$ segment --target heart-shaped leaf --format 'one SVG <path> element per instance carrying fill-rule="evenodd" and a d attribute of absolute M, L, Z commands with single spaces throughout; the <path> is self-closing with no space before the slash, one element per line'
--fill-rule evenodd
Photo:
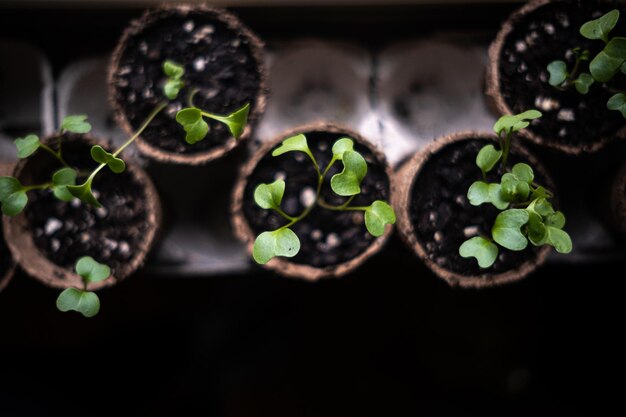
<path fill-rule="evenodd" d="M 73 195 L 67 190 L 67 185 L 75 185 L 77 176 L 77 172 L 71 168 L 62 168 L 54 173 L 52 179 L 53 188 L 53 192 L 56 198 L 63 201 L 70 201 L 73 199 Z"/>
<path fill-rule="evenodd" d="M 170 79 L 177 80 L 181 79 L 185 72 L 184 66 L 180 65 L 175 62 L 170 60 L 165 60 L 162 66 L 163 73 Z"/>
<path fill-rule="evenodd" d="M 72 310 L 80 313 L 87 318 L 97 315 L 100 309 L 100 302 L 98 297 L 95 293 L 88 291 L 84 291 L 74 288 L 67 288 L 58 297 L 56 303 L 58 310 L 65 312 Z"/>
<path fill-rule="evenodd" d="M 580 34 L 588 39 L 595 40 L 601 40 L 608 41 L 608 35 L 615 26 L 619 18 L 620 12 L 616 9 L 611 11 L 596 19 L 587 22 L 582 25 L 580 29 Z"/>
<path fill-rule="evenodd" d="M 2 176 L 0 179 L 0 202 L 4 202 L 10 195 L 16 192 L 21 190 L 23 187 L 18 179 L 10 176 Z"/>
<path fill-rule="evenodd" d="M 21 212 L 28 202 L 28 198 L 20 182 L 16 178 L 8 176 L 0 177 L 0 203 L 2 203 L 2 212 L 6 215 L 11 216 L 15 216 Z"/>
<path fill-rule="evenodd" d="M 481 268 L 488 268 L 494 263 L 497 258 L 498 252 L 498 247 L 492 242 L 480 236 L 476 236 L 467 240 L 459 247 L 459 255 L 465 258 L 474 257 Z"/>
<path fill-rule="evenodd" d="M 542 245 L 546 235 L 547 231 L 546 225 L 544 223 L 542 217 L 535 212 L 529 210 L 528 234 L 528 238 L 533 245 L 538 246 Z"/>
<path fill-rule="evenodd" d="M 492 235 L 495 242 L 508 249 L 515 251 L 521 251 L 527 247 L 528 241 L 521 231 L 521 227 L 528 223 L 529 219 L 529 215 L 527 211 L 522 209 L 510 209 L 500 213 L 496 218 L 492 231 Z"/>
<path fill-rule="evenodd" d="M 566 221 L 565 217 L 563 213 L 559 211 L 558 211 L 548 215 L 545 220 L 545 224 L 548 226 L 553 227 L 558 229 L 562 229 L 565 225 Z"/>
<path fill-rule="evenodd" d="M 277 256 L 292 257 L 296 255 L 300 249 L 300 242 L 296 234 L 290 228 L 286 228 L 273 231 L 264 232 L 259 235 L 255 241 L 253 248 L 253 257 L 258 264 L 265 264 L 273 258 Z"/>
<path fill-rule="evenodd" d="M 241 108 L 226 116 L 222 116 L 210 114 L 205 114 L 206 116 L 223 123 L 227 126 L 230 132 L 234 138 L 238 139 L 242 135 L 244 131 L 246 126 L 250 108 L 249 102 Z"/>
<path fill-rule="evenodd" d="M 280 146 L 273 150 L 272 156 L 276 157 L 288 152 L 298 151 L 306 153 L 311 154 L 310 150 L 308 146 L 307 140 L 304 134 L 299 134 L 299 135 L 288 138 L 282 141 Z"/>
<path fill-rule="evenodd" d="M 39 137 L 36 135 L 32 134 L 23 138 L 19 138 L 14 141 L 14 143 L 17 149 L 17 156 L 22 159 L 28 157 L 34 153 L 40 147 L 41 143 Z"/>
<path fill-rule="evenodd" d="M 254 195 L 255 202 L 263 209 L 276 209 L 280 207 L 285 189 L 285 181 L 281 180 L 277 180 L 270 184 L 259 184 L 255 190 Z"/>
<path fill-rule="evenodd" d="M 194 144 L 204 139 L 209 131 L 209 126 L 203 119 L 201 110 L 197 108 L 187 108 L 178 112 L 176 116 L 176 120 L 184 129 L 186 133 L 185 141 L 190 144 Z"/>
<path fill-rule="evenodd" d="M 99 263 L 89 256 L 81 257 L 76 263 L 75 268 L 77 274 L 82 278 L 84 282 L 89 283 L 93 283 L 102 281 L 108 278 L 111 274 L 111 270 L 107 265 Z"/>
<path fill-rule="evenodd" d="M 90 123 L 87 122 L 87 115 L 71 115 L 65 117 L 62 122 L 61 127 L 62 131 L 72 132 L 73 133 L 82 134 L 90 132 L 92 127 Z"/>
<path fill-rule="evenodd" d="M 524 112 L 516 115 L 505 115 L 499 118 L 496 122 L 493 127 L 494 132 L 499 135 L 502 133 L 509 133 L 516 132 L 528 126 L 530 120 L 536 119 L 542 116 L 541 112 L 533 109 Z"/>
<path fill-rule="evenodd" d="M 3 200 L 2 205 L 2 211 L 5 215 L 10 216 L 15 216 L 19 214 L 25 207 L 28 202 L 28 198 L 25 191 L 21 190 L 10 194 L 7 198 Z"/>
<path fill-rule="evenodd" d="M 163 92 L 166 97 L 170 100 L 176 99 L 184 85 L 184 81 L 177 79 L 171 79 L 166 82 L 163 86 Z"/>
<path fill-rule="evenodd" d="M 86 182 L 80 185 L 66 186 L 67 190 L 71 193 L 71 195 L 77 198 L 83 202 L 91 205 L 97 208 L 102 207 L 92 192 L 92 179 L 88 179 Z"/>
<path fill-rule="evenodd" d="M 347 151 L 343 153 L 343 161 L 344 168 L 342 172 L 334 175 L 331 179 L 331 187 L 334 192 L 341 196 L 350 196 L 358 194 L 361 192 L 360 184 L 367 172 L 367 164 L 363 157 L 356 151 Z"/>
<path fill-rule="evenodd" d="M 575 87 L 578 92 L 582 94 L 587 94 L 591 85 L 595 82 L 593 78 L 590 74 L 586 73 L 581 73 L 577 79 L 574 82 Z"/>
<path fill-rule="evenodd" d="M 512 174 L 520 181 L 525 182 L 530 185 L 534 179 L 534 173 L 531 167 L 524 163 L 518 163 L 513 166 L 512 170 Z"/>
<path fill-rule="evenodd" d="M 592 76 L 597 82 L 607 82 L 612 79 L 615 74 L 619 71 L 626 60 L 626 38 L 620 37 L 616 37 L 611 39 L 604 49 L 596 55 L 589 65 L 589 69 Z"/>
<path fill-rule="evenodd" d="M 568 76 L 567 65 L 564 61 L 558 60 L 550 63 L 547 67 L 550 76 L 549 79 L 549 84 L 556 87 L 561 86 Z"/>
<path fill-rule="evenodd" d="M 340 138 L 333 144 L 332 148 L 333 158 L 337 160 L 342 160 L 344 152 L 349 151 L 354 151 L 354 143 L 352 139 L 348 138 Z"/>
<path fill-rule="evenodd" d="M 384 234 L 385 226 L 389 224 L 393 225 L 396 221 L 396 216 L 392 207 L 387 203 L 380 200 L 375 200 L 365 211 L 365 216 L 364 214 L 366 228 L 374 237 L 378 237 Z"/>
<path fill-rule="evenodd" d="M 554 247 L 557 252 L 564 254 L 570 253 L 573 249 L 573 245 L 570 236 L 564 231 L 558 228 L 550 226 L 546 226 L 547 231 L 545 239 L 545 243 L 550 245 Z"/>
<path fill-rule="evenodd" d="M 622 93 L 618 93 L 609 98 L 607 105 L 608 110 L 615 110 L 621 112 L 624 118 L 626 118 L 626 95 Z"/>
<path fill-rule="evenodd" d="M 493 145 L 490 144 L 483 147 L 479 152 L 476 158 L 476 164 L 481 170 L 483 174 L 483 178 L 490 171 L 491 171 L 496 164 L 502 156 L 502 150 L 496 150 Z"/>
<path fill-rule="evenodd" d="M 530 193 L 530 185 L 525 181 L 519 180 L 513 173 L 507 173 L 502 176 L 501 189 L 500 195 L 503 200 L 512 203 L 526 201 Z"/>
<path fill-rule="evenodd" d="M 98 145 L 94 145 L 90 152 L 93 160 L 101 164 L 106 164 L 110 170 L 117 174 L 122 173 L 126 167 L 125 162 L 121 159 L 116 157 L 112 154 L 108 152 Z"/>
<path fill-rule="evenodd" d="M 535 212 L 543 218 L 555 212 L 553 207 L 551 203 L 545 198 L 538 198 L 529 205 L 528 209 Z"/>
<path fill-rule="evenodd" d="M 470 203 L 475 206 L 478 206 L 487 202 L 492 204 L 501 211 L 507 208 L 509 203 L 503 200 L 501 196 L 501 184 L 490 184 L 480 181 L 476 181 L 469 188 L 467 196 Z"/>

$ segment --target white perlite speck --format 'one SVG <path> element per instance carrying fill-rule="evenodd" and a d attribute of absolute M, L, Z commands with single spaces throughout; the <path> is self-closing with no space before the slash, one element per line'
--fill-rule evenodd
<path fill-rule="evenodd" d="M 549 111 L 557 109 L 560 105 L 558 101 L 554 99 L 541 96 L 537 96 L 535 99 L 535 106 L 544 111 Z"/>
<path fill-rule="evenodd" d="M 62 228 L 63 224 L 61 221 L 55 218 L 51 218 L 46 222 L 45 229 L 45 233 L 48 237 L 57 231 Z"/>
<path fill-rule="evenodd" d="M 566 121 L 570 122 L 575 121 L 575 114 L 573 110 L 569 109 L 562 109 L 558 112 L 557 117 L 557 119 L 562 121 Z"/>
<path fill-rule="evenodd" d="M 304 207 L 309 207 L 315 203 L 316 195 L 316 194 L 312 187 L 305 187 L 301 192 L 300 196 L 300 200 Z"/>
<path fill-rule="evenodd" d="M 190 32 L 194 29 L 195 25 L 193 21 L 192 20 L 188 20 L 190 21 L 185 22 L 183 26 L 183 28 L 186 32 Z"/>

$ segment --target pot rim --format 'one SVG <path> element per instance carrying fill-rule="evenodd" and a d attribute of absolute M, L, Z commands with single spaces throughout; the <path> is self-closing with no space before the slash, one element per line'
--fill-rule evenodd
<path fill-rule="evenodd" d="M 525 16 L 533 12 L 537 9 L 547 4 L 560 2 L 564 0 L 531 0 L 511 14 L 502 25 L 496 37 L 491 44 L 488 51 L 488 64 L 486 68 L 485 85 L 485 92 L 488 106 L 494 114 L 500 116 L 513 113 L 502 94 L 500 84 L 500 55 L 508 36 L 513 30 L 516 24 Z M 567 154 L 578 155 L 585 153 L 595 153 L 616 139 L 622 139 L 626 137 L 626 124 L 625 124 L 612 135 L 598 138 L 589 144 L 573 145 L 559 143 L 525 129 L 519 132 L 520 136 L 540 146 L 551 148 Z"/>
<path fill-rule="evenodd" d="M 242 134 L 238 139 L 231 138 L 222 145 L 205 151 L 187 154 L 183 154 L 167 151 L 153 145 L 143 139 L 141 135 L 136 140 L 136 144 L 141 154 L 157 161 L 168 163 L 195 165 L 205 164 L 221 157 L 235 148 L 242 142 L 249 139 L 265 111 L 269 92 L 268 79 L 268 71 L 264 61 L 264 42 L 236 16 L 223 8 L 209 5 L 205 3 L 177 3 L 175 4 L 163 4 L 155 8 L 148 9 L 139 18 L 132 20 L 124 30 L 114 49 L 107 71 L 107 84 L 108 100 L 114 112 L 114 117 L 118 125 L 130 136 L 135 132 L 127 118 L 122 106 L 115 96 L 116 87 L 114 80 L 122 56 L 131 37 L 141 34 L 144 28 L 160 15 L 169 15 L 179 12 L 183 13 L 202 12 L 225 24 L 230 29 L 241 34 L 248 39 L 251 53 L 256 62 L 256 70 L 260 76 L 255 108 L 250 109 L 247 125 Z"/>
<path fill-rule="evenodd" d="M 14 217 L 4 216 L 3 221 L 5 240 L 16 262 L 27 274 L 50 287 L 63 289 L 72 287 L 83 288 L 82 279 L 71 269 L 67 269 L 59 266 L 50 261 L 43 252 L 34 243 L 29 223 L 24 212 Z M 162 212 L 160 200 L 155 187 L 147 173 L 134 162 L 126 160 L 126 169 L 137 181 L 145 194 L 146 221 L 148 225 L 148 229 L 131 260 L 126 263 L 124 267 L 117 271 L 117 275 L 100 282 L 89 284 L 88 290 L 96 290 L 113 285 L 125 279 L 139 269 L 144 264 L 148 254 L 155 243 L 162 220 Z M 89 145 L 98 144 L 104 148 L 108 148 L 106 143 L 90 135 L 76 135 L 74 140 L 83 140 Z M 29 159 L 24 159 L 17 163 L 13 171 L 13 176 L 19 178 L 27 170 Z M 42 138 L 42 142 L 49 142 L 57 138 L 60 134 L 56 133 Z"/>
<path fill-rule="evenodd" d="M 0 276 L 0 293 L 4 290 L 11 280 L 15 272 L 16 266 L 15 260 L 9 249 L 9 251 L 11 258 L 9 266 L 5 272 L 4 275 Z M 0 176 L 8 175 L 13 171 L 14 164 L 8 163 L 0 163 Z M 3 234 L 0 239 L 4 239 Z"/>
<path fill-rule="evenodd" d="M 496 138 L 492 133 L 475 131 L 464 131 L 439 137 L 422 150 L 414 154 L 397 172 L 394 177 L 395 182 L 393 198 L 394 204 L 397 208 L 398 228 L 401 238 L 433 273 L 453 287 L 458 286 L 464 288 L 485 288 L 518 281 L 524 278 L 545 262 L 551 248 L 547 246 L 540 248 L 536 257 L 526 261 L 517 268 L 494 274 L 487 273 L 480 275 L 465 275 L 442 267 L 429 258 L 423 246 L 417 237 L 414 226 L 410 219 L 410 199 L 416 179 L 426 163 L 431 157 L 451 144 L 466 141 L 492 138 L 496 144 Z M 547 181 L 547 186 L 554 189 L 554 182 L 542 164 L 530 153 L 523 147 L 513 144 L 511 148 L 527 157 L 534 170 L 539 172 Z"/>
<path fill-rule="evenodd" d="M 323 121 L 319 121 L 301 125 L 286 131 L 267 142 L 263 143 L 240 169 L 231 200 L 231 220 L 236 237 L 246 245 L 247 252 L 251 257 L 254 242 L 256 237 L 249 225 L 243 212 L 244 191 L 251 175 L 259 162 L 273 149 L 285 139 L 298 134 L 318 131 L 342 134 L 352 138 L 356 142 L 368 148 L 383 167 L 389 179 L 389 201 L 393 192 L 392 171 L 383 153 L 374 144 L 352 129 L 333 122 Z M 276 272 L 284 276 L 303 279 L 309 281 L 316 281 L 323 278 L 338 278 L 354 270 L 379 251 L 386 244 L 394 229 L 394 225 L 386 227 L 383 235 L 374 239 L 371 245 L 356 257 L 336 265 L 321 267 L 314 267 L 310 265 L 294 263 L 283 257 L 275 257 L 262 267 Z"/>

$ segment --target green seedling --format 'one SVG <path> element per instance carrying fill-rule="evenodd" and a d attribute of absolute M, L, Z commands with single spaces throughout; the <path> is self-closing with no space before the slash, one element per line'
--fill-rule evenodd
<path fill-rule="evenodd" d="M 0 177 L 0 202 L 4 215 L 15 216 L 23 210 L 28 202 L 28 192 L 32 190 L 50 189 L 59 200 L 70 201 L 75 197 L 87 204 L 97 207 L 102 207 L 92 191 L 92 185 L 95 178 L 102 169 L 107 168 L 118 175 L 126 170 L 126 163 L 120 158 L 120 154 L 138 138 L 162 110 L 166 108 L 170 100 L 176 99 L 184 85 L 184 67 L 171 61 L 165 61 L 162 68 L 167 80 L 163 87 L 163 93 L 166 99 L 159 102 L 137 131 L 122 145 L 111 154 L 98 145 L 92 147 L 90 153 L 93 160 L 98 164 L 95 169 L 86 175 L 75 168 L 67 164 L 62 155 L 62 135 L 67 132 L 81 134 L 90 132 L 91 128 L 86 115 L 74 115 L 65 117 L 59 130 L 58 141 L 55 149 L 41 142 L 38 136 L 33 134 L 15 140 L 18 158 L 22 159 L 27 158 L 39 150 L 48 151 L 63 167 L 52 173 L 50 181 L 34 185 L 23 185 L 15 177 Z M 231 133 L 237 138 L 242 134 L 246 126 L 249 108 L 247 104 L 228 116 L 214 115 L 193 107 L 179 111 L 176 118 L 183 126 L 187 133 L 186 140 L 191 144 L 204 139 L 208 131 L 208 126 L 202 117 L 209 117 L 227 125 Z M 78 177 L 82 179 L 81 183 L 77 184 Z"/>
<path fill-rule="evenodd" d="M 581 94 L 587 94 L 591 86 L 595 83 L 606 83 L 610 81 L 619 73 L 626 74 L 626 37 L 610 37 L 610 33 L 614 28 L 619 20 L 620 12 L 615 9 L 596 19 L 584 23 L 580 28 L 580 34 L 587 39 L 600 41 L 604 43 L 604 47 L 592 60 L 589 50 L 578 47 L 572 49 L 575 59 L 573 67 L 569 70 L 566 62 L 562 60 L 553 61 L 547 67 L 549 74 L 549 84 L 564 91 L 573 86 Z M 620 91 L 614 91 L 612 95 L 607 102 L 607 109 L 619 111 L 626 119 L 626 95 Z M 588 72 L 583 72 L 583 63 L 588 62 Z"/>
<path fill-rule="evenodd" d="M 89 256 L 81 257 L 76 263 L 75 268 L 76 273 L 81 277 L 83 284 L 82 288 L 66 288 L 58 297 L 56 303 L 57 309 L 63 312 L 75 311 L 80 313 L 87 318 L 97 315 L 100 309 L 100 301 L 96 293 L 88 290 L 88 284 L 100 282 L 110 277 L 111 271 L 107 265 L 99 263 Z"/>
<path fill-rule="evenodd" d="M 86 115 L 72 115 L 64 118 L 58 133 L 58 141 L 55 146 L 42 143 L 37 135 L 31 134 L 15 140 L 18 158 L 23 159 L 31 156 L 40 150 L 49 153 L 59 162 L 60 168 L 51 173 L 50 180 L 39 184 L 24 185 L 16 178 L 10 176 L 0 177 L 0 203 L 3 214 L 10 216 L 15 216 L 22 212 L 28 203 L 28 193 L 33 190 L 51 190 L 56 198 L 62 201 L 70 201 L 77 198 L 84 203 L 96 207 L 102 207 L 92 190 L 93 181 L 102 169 L 107 168 L 117 174 L 124 172 L 127 164 L 120 158 L 120 154 L 139 137 L 161 111 L 165 109 L 171 100 L 175 100 L 184 86 L 184 67 L 171 61 L 164 61 L 162 69 L 167 79 L 163 87 L 164 99 L 159 102 L 141 125 L 124 144 L 111 153 L 98 145 L 93 146 L 90 151 L 91 159 L 98 164 L 91 172 L 86 173 L 68 164 L 64 158 L 62 149 L 63 135 L 67 133 L 84 134 L 92 131 Z M 95 294 L 86 290 L 87 284 L 106 279 L 110 273 L 109 268 L 87 257 L 80 259 L 76 265 L 76 271 L 83 279 L 84 289 L 71 288 L 64 291 L 57 300 L 57 307 L 62 311 L 75 310 L 90 318 L 99 311 L 99 300 Z M 181 110 L 176 117 L 187 133 L 186 142 L 194 143 L 204 139 L 209 129 L 202 117 L 207 117 L 225 124 L 235 138 L 239 138 L 246 126 L 249 109 L 248 104 L 228 115 L 222 116 L 204 112 L 191 104 L 191 108 Z M 193 92 L 188 100 L 192 102 Z M 80 177 L 81 183 L 76 182 Z"/>
<path fill-rule="evenodd" d="M 361 183 L 367 173 L 367 163 L 360 153 L 354 150 L 354 143 L 352 139 L 345 137 L 337 140 L 332 147 L 332 158 L 326 167 L 322 170 L 310 149 L 304 133 L 284 140 L 281 145 L 272 152 L 272 156 L 276 157 L 289 152 L 301 152 L 307 155 L 314 167 L 317 174 L 317 185 L 315 197 L 312 203 L 299 214 L 295 216 L 285 213 L 281 208 L 281 204 L 285 190 L 285 180 L 278 180 L 268 184 L 259 184 L 254 191 L 254 199 L 257 205 L 264 209 L 273 210 L 285 219 L 285 224 L 276 230 L 263 232 L 255 240 L 253 248 L 253 259 L 260 264 L 265 264 L 275 257 L 293 257 L 300 251 L 300 241 L 296 234 L 291 230 L 292 226 L 306 218 L 316 205 L 328 210 L 339 211 L 359 211 L 364 212 L 365 225 L 369 233 L 376 237 L 380 236 L 384 233 L 386 225 L 395 224 L 396 218 L 393 208 L 385 201 L 377 200 L 368 206 L 353 206 L 349 204 L 361 193 Z M 343 171 L 332 176 L 330 183 L 332 191 L 339 196 L 346 197 L 345 201 L 339 205 L 333 205 L 326 202 L 320 195 L 327 175 L 332 166 L 339 161 L 343 164 Z"/>
<path fill-rule="evenodd" d="M 482 173 L 483 180 L 473 182 L 466 195 L 471 205 L 491 204 L 500 211 L 496 218 L 491 230 L 491 236 L 474 236 L 464 242 L 459 249 L 459 254 L 465 258 L 475 257 L 480 268 L 487 268 L 493 265 L 498 256 L 499 246 L 512 251 L 520 251 L 525 249 L 529 243 L 535 246 L 551 245 L 560 253 L 569 253 L 572 249 L 572 240 L 564 230 L 565 217 L 561 211 L 555 211 L 550 201 L 554 197 L 550 191 L 535 182 L 533 169 L 526 163 L 518 163 L 509 169 L 507 162 L 513 134 L 527 127 L 531 121 L 542 116 L 538 110 L 530 110 L 517 115 L 504 115 L 494 125 L 493 130 L 498 135 L 499 149 L 490 144 L 483 147 L 477 155 L 476 164 Z M 497 166 L 501 174 L 500 183 L 487 183 L 486 175 Z"/>

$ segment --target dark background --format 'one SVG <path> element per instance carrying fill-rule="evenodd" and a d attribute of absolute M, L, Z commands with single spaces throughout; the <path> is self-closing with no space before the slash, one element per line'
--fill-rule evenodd
<path fill-rule="evenodd" d="M 191 278 L 177 277 L 157 278 L 143 273 L 100 293 L 103 308 L 94 320 L 57 312 L 53 304 L 58 293 L 19 273 L 0 297 L 0 416 L 101 416 L 118 415 L 162 416 L 198 414 L 214 416 L 318 416 L 405 415 L 452 416 L 605 415 L 623 407 L 623 371 L 624 357 L 622 292 L 624 262 L 567 265 L 551 263 L 522 282 L 500 288 L 478 291 L 451 289 L 425 269 L 395 236 L 381 254 L 351 276 L 312 284 L 275 276 L 257 269 L 243 276 Z M 322 7 L 241 8 L 233 11 L 270 43 L 274 39 L 309 36 L 365 42 L 373 49 L 391 42 L 444 29 L 478 31 L 494 37 L 499 24 L 516 4 L 466 6 Z M 15 4 L 0 4 L 0 36 L 26 40 L 39 46 L 51 60 L 56 75 L 74 58 L 111 51 L 124 26 L 141 11 L 136 9 L 27 9 Z M 237 164 L 240 154 L 229 157 Z"/>

